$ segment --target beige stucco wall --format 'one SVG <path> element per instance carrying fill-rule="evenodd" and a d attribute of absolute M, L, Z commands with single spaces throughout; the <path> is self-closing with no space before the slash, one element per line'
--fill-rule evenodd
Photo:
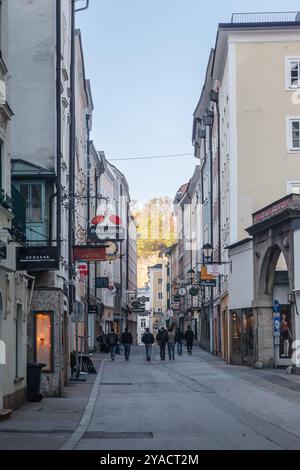
<path fill-rule="evenodd" d="M 236 43 L 237 112 L 238 156 L 238 237 L 242 239 L 245 235 L 244 229 L 251 225 L 251 214 L 270 203 L 286 195 L 288 181 L 300 180 L 300 153 L 288 154 L 286 118 L 290 116 L 300 116 L 300 105 L 293 104 L 292 99 L 293 91 L 286 91 L 286 81 L 285 60 L 286 56 L 300 56 L 300 42 L 259 42 L 257 43 Z"/>

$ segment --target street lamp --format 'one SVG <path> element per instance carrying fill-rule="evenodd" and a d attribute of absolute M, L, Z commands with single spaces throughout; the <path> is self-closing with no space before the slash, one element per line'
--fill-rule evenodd
<path fill-rule="evenodd" d="M 211 244 L 207 243 L 203 246 L 203 248 L 202 249 L 204 257 L 207 260 L 211 260 L 213 252 L 213 248 Z"/>
<path fill-rule="evenodd" d="M 191 284 L 193 284 L 196 272 L 192 269 L 190 269 L 187 273 L 187 279 L 188 283 L 190 281 Z"/>

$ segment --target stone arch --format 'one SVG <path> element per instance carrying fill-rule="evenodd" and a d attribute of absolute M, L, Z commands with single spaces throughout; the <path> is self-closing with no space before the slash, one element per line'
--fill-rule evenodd
<path fill-rule="evenodd" d="M 289 276 L 289 281 L 291 285 L 290 277 L 292 272 L 292 266 L 290 266 L 290 258 L 285 247 L 281 246 L 277 243 L 272 243 L 267 249 L 263 258 L 260 266 L 260 270 L 258 278 L 258 289 L 257 291 L 260 298 L 270 298 L 272 297 L 275 278 L 276 271 L 276 267 L 281 254 L 282 254 L 284 258 L 286 263 Z"/>

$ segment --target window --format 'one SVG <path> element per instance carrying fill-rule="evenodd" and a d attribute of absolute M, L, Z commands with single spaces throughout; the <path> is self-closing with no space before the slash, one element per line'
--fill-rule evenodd
<path fill-rule="evenodd" d="M 300 118 L 288 118 L 288 150 L 291 151 L 300 151 Z"/>
<path fill-rule="evenodd" d="M 146 320 L 147 319 L 143 318 L 141 320 L 141 328 L 146 328 Z"/>
<path fill-rule="evenodd" d="M 161 314 L 162 312 L 162 308 L 158 308 L 157 311 L 157 312 Z"/>
<path fill-rule="evenodd" d="M 26 216 L 27 222 L 43 222 L 43 198 L 42 183 L 37 183 L 23 184 L 23 183 L 19 185 L 19 190 L 22 195 L 27 202 L 27 209 Z"/>
<path fill-rule="evenodd" d="M 37 312 L 34 314 L 35 322 L 35 348 L 34 361 L 36 362 L 45 364 L 43 371 L 46 372 L 53 372 L 53 346 L 52 348 L 53 340 L 53 312 Z"/>
<path fill-rule="evenodd" d="M 164 282 L 163 281 L 160 277 L 158 280 L 158 284 L 160 285 Z"/>
<path fill-rule="evenodd" d="M 288 186 L 287 191 L 288 194 L 299 194 L 300 196 L 300 181 L 298 182 L 288 182 Z"/>
<path fill-rule="evenodd" d="M 163 300 L 163 296 L 162 292 L 158 292 L 157 297 L 159 301 L 162 301 Z"/>
<path fill-rule="evenodd" d="M 286 88 L 288 89 L 292 89 L 299 88 L 300 86 L 300 57 L 295 57 L 293 58 L 289 57 L 288 59 L 287 57 L 286 70 Z"/>

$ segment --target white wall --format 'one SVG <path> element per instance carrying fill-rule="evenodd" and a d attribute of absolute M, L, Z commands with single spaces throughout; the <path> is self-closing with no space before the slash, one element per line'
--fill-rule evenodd
<path fill-rule="evenodd" d="M 243 245 L 229 251 L 230 260 L 232 261 L 232 270 L 229 270 L 229 309 L 251 308 L 254 292 L 253 269 L 253 257 L 252 240 Z"/>
<path fill-rule="evenodd" d="M 294 275 L 295 289 L 296 289 L 300 290 L 300 228 L 294 231 Z M 296 340 L 300 340 L 300 316 L 295 315 L 296 329 Z"/>
<path fill-rule="evenodd" d="M 9 12 L 9 59 L 7 64 L 9 71 L 11 88 L 8 96 L 10 104 L 16 117 L 22 116 L 22 119 L 12 119 L 12 133 L 19 137 L 12 142 L 12 158 L 19 158 L 52 170 L 55 168 L 55 92 L 56 88 L 55 71 L 55 18 L 56 2 L 52 0 L 34 0 L 27 2 L 20 0 L 9 0 L 8 4 Z"/>

